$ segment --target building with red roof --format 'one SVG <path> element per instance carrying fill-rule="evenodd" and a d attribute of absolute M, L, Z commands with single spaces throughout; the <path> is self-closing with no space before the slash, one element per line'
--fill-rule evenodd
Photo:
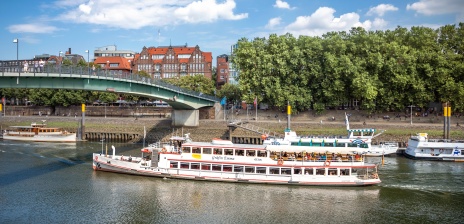
<path fill-rule="evenodd" d="M 190 47 L 186 46 L 174 46 L 144 47 L 140 53 L 141 54 L 136 54 L 133 63 L 133 72 L 143 71 L 147 72 L 152 77 L 156 79 L 175 78 L 186 76 L 203 75 L 211 80 L 212 76 L 212 52 L 203 52 L 198 45 L 194 47 Z"/>

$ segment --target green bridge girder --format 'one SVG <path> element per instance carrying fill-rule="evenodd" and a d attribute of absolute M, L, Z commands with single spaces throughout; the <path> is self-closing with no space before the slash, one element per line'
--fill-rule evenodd
<path fill-rule="evenodd" d="M 14 73 L 4 72 L 0 74 L 0 88 L 32 88 L 55 89 L 83 90 L 92 91 L 99 91 L 120 93 L 124 93 L 153 98 L 165 101 L 175 110 L 194 110 L 205 107 L 210 107 L 219 102 L 218 98 L 173 86 L 167 86 L 167 84 L 158 82 L 150 83 L 153 80 L 134 80 L 135 78 L 140 79 L 140 77 L 131 76 L 133 77 L 120 78 L 113 76 L 80 75 L 72 74 L 44 73 Z"/>

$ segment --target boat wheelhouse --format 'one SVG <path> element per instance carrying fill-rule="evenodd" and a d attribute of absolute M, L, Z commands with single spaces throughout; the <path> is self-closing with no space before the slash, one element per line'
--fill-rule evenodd
<path fill-rule="evenodd" d="M 435 139 L 429 139 L 427 133 L 419 133 L 409 138 L 407 147 L 404 153 L 405 156 L 409 158 L 415 159 L 432 160 L 449 161 L 464 162 L 464 140 Z"/>
<path fill-rule="evenodd" d="M 42 124 L 33 123 L 29 126 L 13 126 L 9 127 L 9 130 L 5 130 L 3 134 L 3 139 L 8 140 L 30 141 L 43 142 L 77 142 L 76 133 L 71 133 L 67 131 L 60 128 L 46 127 L 46 124 L 42 123 Z"/>
<path fill-rule="evenodd" d="M 349 157 L 328 155 L 321 153 L 307 153 L 300 151 L 279 150 L 275 151 L 263 145 L 255 145 L 235 144 L 226 140 L 207 142 L 194 142 L 188 141 L 180 142 L 178 137 L 176 141 L 161 148 L 153 147 L 141 149 L 149 154 L 144 156 L 130 158 L 115 155 L 114 150 L 112 155 L 93 154 L 93 168 L 97 170 L 147 176 L 197 180 L 275 184 L 310 185 L 351 186 L 363 186 L 377 184 L 381 182 L 377 174 L 377 165 L 365 163 L 363 156 L 359 155 Z"/>

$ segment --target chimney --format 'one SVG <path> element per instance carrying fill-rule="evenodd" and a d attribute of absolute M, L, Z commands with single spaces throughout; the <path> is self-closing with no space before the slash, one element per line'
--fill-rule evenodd
<path fill-rule="evenodd" d="M 68 48 L 68 54 L 71 54 L 71 48 Z"/>

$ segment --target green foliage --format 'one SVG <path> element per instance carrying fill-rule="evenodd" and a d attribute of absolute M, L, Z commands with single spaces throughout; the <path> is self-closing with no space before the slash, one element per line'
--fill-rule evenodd
<path fill-rule="evenodd" d="M 217 97 L 221 98 L 226 97 L 227 101 L 230 102 L 238 102 L 241 100 L 241 96 L 239 87 L 237 85 L 229 84 L 231 83 L 227 83 L 222 86 L 222 87 L 217 93 Z"/>
<path fill-rule="evenodd" d="M 179 79 L 164 79 L 164 81 L 173 85 L 179 86 L 179 87 L 206 94 L 210 95 L 214 95 L 215 89 L 214 81 L 207 78 L 203 75 L 196 75 L 194 76 L 184 76 Z"/>
<path fill-rule="evenodd" d="M 141 70 L 142 71 L 138 71 L 137 74 L 138 75 L 142 77 L 151 78 L 149 74 L 145 71 Z"/>
<path fill-rule="evenodd" d="M 289 101 L 292 106 L 298 110 L 304 110 L 312 107 L 318 112 L 328 107 L 335 107 L 357 101 L 361 108 L 370 112 L 390 110 L 403 111 L 408 105 L 413 104 L 419 107 L 426 108 L 430 102 L 451 102 L 455 111 L 464 111 L 464 104 L 461 100 L 464 92 L 464 43 L 462 39 L 464 32 L 464 24 L 448 25 L 435 29 L 424 27 L 413 27 L 409 30 L 401 27 L 385 31 L 367 31 L 362 28 L 353 28 L 348 32 L 330 32 L 320 37 L 301 36 L 296 38 L 290 34 L 280 35 L 272 34 L 267 38 L 257 38 L 250 40 L 243 38 L 238 41 L 238 47 L 234 52 L 233 62 L 240 72 L 239 83 L 242 99 L 251 102 L 255 97 L 272 105 L 282 107 Z"/>

